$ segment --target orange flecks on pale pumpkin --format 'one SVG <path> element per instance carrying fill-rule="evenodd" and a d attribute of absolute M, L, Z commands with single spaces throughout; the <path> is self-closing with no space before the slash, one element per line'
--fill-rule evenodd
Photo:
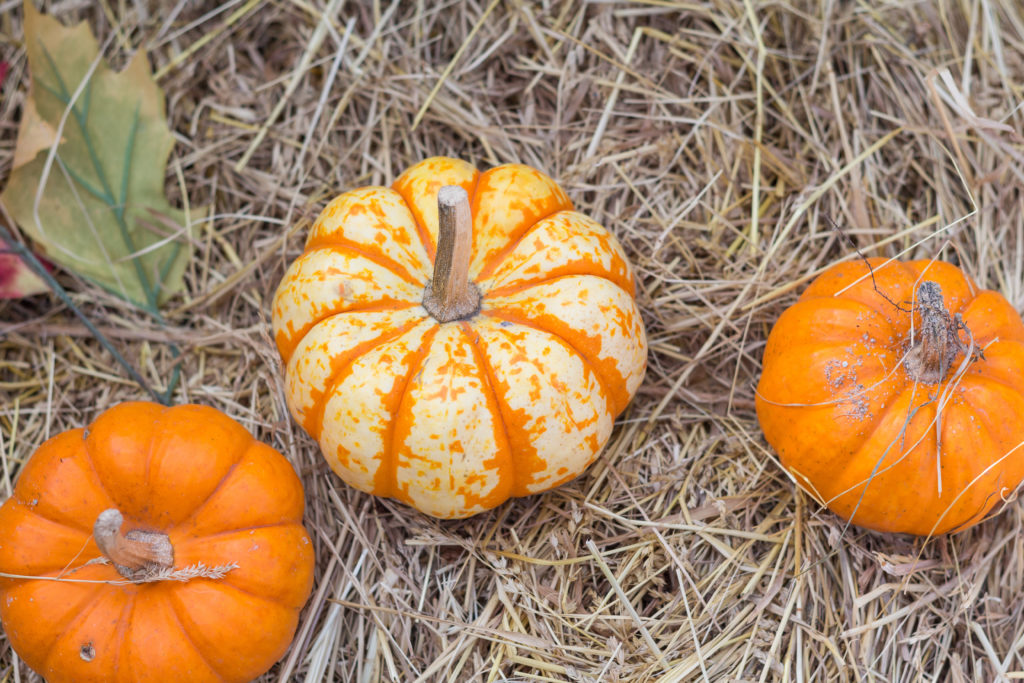
<path fill-rule="evenodd" d="M 491 296 L 503 296 L 547 280 L 567 275 L 592 275 L 606 278 L 632 296 L 634 292 L 633 277 L 624 253 L 614 236 L 594 221 L 576 212 L 564 211 L 555 214 L 533 226 L 511 250 L 492 260 L 480 275 L 480 287 Z"/>
<path fill-rule="evenodd" d="M 481 174 L 471 201 L 473 217 L 473 255 L 470 267 L 471 276 L 476 277 L 491 262 L 510 250 L 523 235 L 539 221 L 560 211 L 573 209 L 570 200 L 554 181 L 537 170 L 518 164 L 508 164 L 491 169 Z"/>
<path fill-rule="evenodd" d="M 367 187 L 345 193 L 332 201 L 317 220 L 308 236 L 306 250 L 329 245 L 339 245 L 362 254 L 379 264 L 391 270 L 410 283 L 422 286 L 430 276 L 430 259 L 420 238 L 416 220 L 402 196 L 392 189 L 380 187 Z"/>
<path fill-rule="evenodd" d="M 213 408 L 193 406 L 164 407 L 148 403 L 124 403 L 106 411 L 88 428 L 63 433 L 44 443 L 28 462 L 10 499 L 0 508 L 0 573 L 48 577 L 72 574 L 73 582 L 0 578 L 0 617 L 13 648 L 33 668 L 51 682 L 162 680 L 246 682 L 263 673 L 284 653 L 294 633 L 300 610 L 312 587 L 314 557 L 311 542 L 302 525 L 303 489 L 290 464 L 276 450 L 255 441 L 243 427 Z M 115 505 L 124 514 L 124 529 L 164 533 L 174 546 L 175 570 L 202 564 L 207 568 L 237 564 L 224 578 L 129 584 L 112 564 L 85 564 L 101 555 L 90 530 L 100 512 Z"/>
<path fill-rule="evenodd" d="M 475 326 L 488 376 L 501 409 L 501 413 L 512 451 L 512 460 L 516 469 L 514 495 L 525 495 L 550 488 L 560 483 L 567 472 L 579 473 L 591 462 L 610 434 L 612 425 L 607 396 L 594 372 L 577 352 L 557 337 L 524 325 L 502 327 L 501 321 L 481 319 Z"/>
<path fill-rule="evenodd" d="M 352 191 L 333 201 L 317 221 L 316 233 L 345 236 L 337 255 L 319 256 L 328 238 L 310 237 L 306 253 L 289 268 L 275 296 L 273 330 L 287 368 L 288 402 L 294 416 L 316 437 L 329 464 L 346 482 L 368 493 L 394 497 L 438 517 L 464 517 L 495 506 L 510 497 L 539 492 L 579 475 L 608 440 L 613 422 L 638 388 L 644 372 L 647 348 L 642 322 L 633 298 L 632 272 L 620 245 L 605 228 L 573 210 L 564 192 L 547 175 L 515 163 L 481 173 L 463 161 L 434 157 L 409 168 L 391 186 L 407 203 L 408 215 L 379 188 Z M 483 296 L 480 313 L 461 320 L 440 324 L 420 305 L 425 289 L 407 286 L 417 250 L 410 242 L 409 215 L 429 261 L 435 256 L 438 231 L 437 193 L 445 185 L 461 185 L 470 197 L 473 235 L 470 277 Z M 380 238 L 388 232 L 368 218 L 387 214 L 400 223 L 395 241 Z M 322 422 L 308 416 L 323 403 Z"/>
<path fill-rule="evenodd" d="M 347 483 L 366 492 L 378 492 L 382 495 L 395 495 L 395 470 L 392 444 L 395 419 L 411 376 L 419 371 L 421 360 L 438 328 L 422 318 L 415 327 L 368 352 L 353 362 L 343 380 L 335 384 L 334 392 L 328 396 L 324 412 L 324 426 L 318 437 L 325 458 Z M 338 425 L 345 425 L 347 429 L 337 429 Z"/>
<path fill-rule="evenodd" d="M 642 324 L 628 294 L 607 280 L 592 276 L 567 276 L 544 282 L 504 297 L 489 298 L 484 313 L 490 316 L 539 328 L 564 340 L 594 368 L 610 397 L 612 410 L 617 413 L 624 409 L 641 381 L 646 353 Z"/>
<path fill-rule="evenodd" d="M 405 199 L 416 221 L 421 241 L 432 263 L 436 251 L 438 236 L 438 219 L 437 194 L 441 187 L 447 185 L 457 185 L 463 187 L 469 196 L 473 196 L 479 175 L 478 171 L 471 165 L 464 161 L 442 157 L 434 157 L 425 160 L 407 169 L 393 184 L 392 188 Z"/>
<path fill-rule="evenodd" d="M 824 272 L 776 322 L 764 350 L 764 368 L 757 392 L 757 412 L 765 436 L 798 482 L 840 515 L 867 528 L 920 534 L 941 533 L 976 524 L 1024 479 L 1024 420 L 1024 322 L 1004 298 L 993 291 L 982 291 L 955 266 L 937 261 L 891 262 L 871 258 L 874 280 L 863 262 L 841 263 Z M 939 284 L 949 314 L 960 313 L 973 339 L 974 349 L 984 348 L 984 357 L 972 357 L 963 376 L 955 372 L 964 359 L 960 352 L 946 377 L 936 385 L 914 380 L 903 363 L 912 339 L 921 339 L 921 314 L 909 311 L 923 280 Z M 971 336 L 960 330 L 961 343 L 968 344 Z"/>
<path fill-rule="evenodd" d="M 324 406 L 333 386 L 341 380 L 340 373 L 353 362 L 368 351 L 404 332 L 422 320 L 422 314 L 410 308 L 406 309 L 375 311 L 355 311 L 330 317 L 317 324 L 303 337 L 288 364 L 287 381 L 288 403 L 297 422 L 315 438 L 319 437 Z"/>
<path fill-rule="evenodd" d="M 401 408 L 396 418 L 393 449 L 396 460 L 396 484 L 400 497 L 431 514 L 445 516 L 453 509 L 462 517 L 496 505 L 509 497 L 511 486 L 511 458 L 485 373 L 479 365 L 470 339 L 459 324 L 442 325 L 419 365 L 419 371 L 410 379 Z"/>
<path fill-rule="evenodd" d="M 291 265 L 282 284 L 275 294 L 273 305 L 274 320 L 287 321 L 283 326 L 274 325 L 275 339 L 282 357 L 287 361 L 298 343 L 316 323 L 330 316 L 352 310 L 364 310 L 370 308 L 396 308 L 417 303 L 423 288 L 402 279 L 399 275 L 359 253 L 338 245 L 329 245 L 307 251 Z"/>

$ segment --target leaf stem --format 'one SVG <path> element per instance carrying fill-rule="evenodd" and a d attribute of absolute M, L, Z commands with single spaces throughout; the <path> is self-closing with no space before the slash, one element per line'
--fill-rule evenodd
<path fill-rule="evenodd" d="M 138 372 L 117 350 L 106 337 L 74 303 L 67 292 L 42 264 L 33 252 L 17 241 L 5 226 L 0 225 L 0 239 L 7 244 L 11 251 L 20 256 L 35 273 L 42 278 L 57 296 L 81 321 L 90 332 L 99 342 L 114 358 L 116 362 L 124 368 L 131 378 L 155 400 L 165 405 L 169 405 L 168 398 L 155 391 Z"/>

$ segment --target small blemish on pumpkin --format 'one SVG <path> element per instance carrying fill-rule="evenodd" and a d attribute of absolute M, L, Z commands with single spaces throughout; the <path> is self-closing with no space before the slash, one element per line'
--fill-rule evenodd
<path fill-rule="evenodd" d="M 87 662 L 91 662 L 95 658 L 96 652 L 92 642 L 87 642 L 80 647 L 80 656 L 83 661 Z"/>

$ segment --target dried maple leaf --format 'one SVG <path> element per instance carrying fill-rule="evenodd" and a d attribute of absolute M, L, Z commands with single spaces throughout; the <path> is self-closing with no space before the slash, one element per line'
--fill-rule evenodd
<path fill-rule="evenodd" d="M 152 78 L 145 54 L 139 51 L 123 71 L 114 73 L 103 60 L 96 40 L 83 22 L 68 29 L 25 2 L 24 32 L 32 83 L 22 114 L 11 177 L 0 199 L 21 227 L 52 260 L 115 293 L 151 311 L 182 287 L 184 270 L 191 251 L 186 213 L 171 206 L 164 195 L 165 171 L 173 140 L 165 119 L 163 93 Z"/>

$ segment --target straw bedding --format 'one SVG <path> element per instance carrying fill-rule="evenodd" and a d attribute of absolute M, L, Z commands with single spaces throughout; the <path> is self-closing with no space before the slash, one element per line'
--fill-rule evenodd
<path fill-rule="evenodd" d="M 1018 3 L 983 0 L 924 2 L 541 2 L 530 0 L 443 2 L 67 2 L 45 3 L 62 21 L 89 20 L 116 65 L 145 48 L 165 90 L 176 143 L 166 185 L 173 201 L 212 207 L 212 219 L 194 227 L 186 294 L 167 306 L 165 327 L 64 270 L 57 275 L 79 307 L 157 390 L 166 386 L 173 364 L 169 341 L 182 347 L 182 378 L 174 401 L 215 405 L 287 455 L 303 479 L 318 560 L 317 583 L 290 653 L 263 680 L 413 681 L 972 680 L 1024 677 L 1024 545 L 1020 504 L 963 534 L 927 540 L 850 529 L 794 486 L 759 433 L 752 405 L 761 352 L 771 323 L 818 270 L 855 254 L 947 258 L 1024 308 L 1023 154 L 1024 15 Z M 462 157 L 484 167 L 514 160 L 536 166 L 558 179 L 578 208 L 614 231 L 633 260 L 650 343 L 648 377 L 598 460 L 586 474 L 554 492 L 519 500 L 465 521 L 441 522 L 347 488 L 324 464 L 314 443 L 292 423 L 284 403 L 280 363 L 268 332 L 268 301 L 286 266 L 301 250 L 305 229 L 330 197 L 353 186 L 390 183 L 407 165 L 434 154 Z M 30 454 L 47 436 L 88 422 L 115 402 L 146 397 L 63 304 L 43 296 L 0 304 L 0 478 L 4 497 Z M 0 1 L 0 56 L 12 66 L 0 100 L 0 179 L 8 174 L 27 83 L 19 1 Z M 0 638 L 0 679 L 34 679 Z"/>

